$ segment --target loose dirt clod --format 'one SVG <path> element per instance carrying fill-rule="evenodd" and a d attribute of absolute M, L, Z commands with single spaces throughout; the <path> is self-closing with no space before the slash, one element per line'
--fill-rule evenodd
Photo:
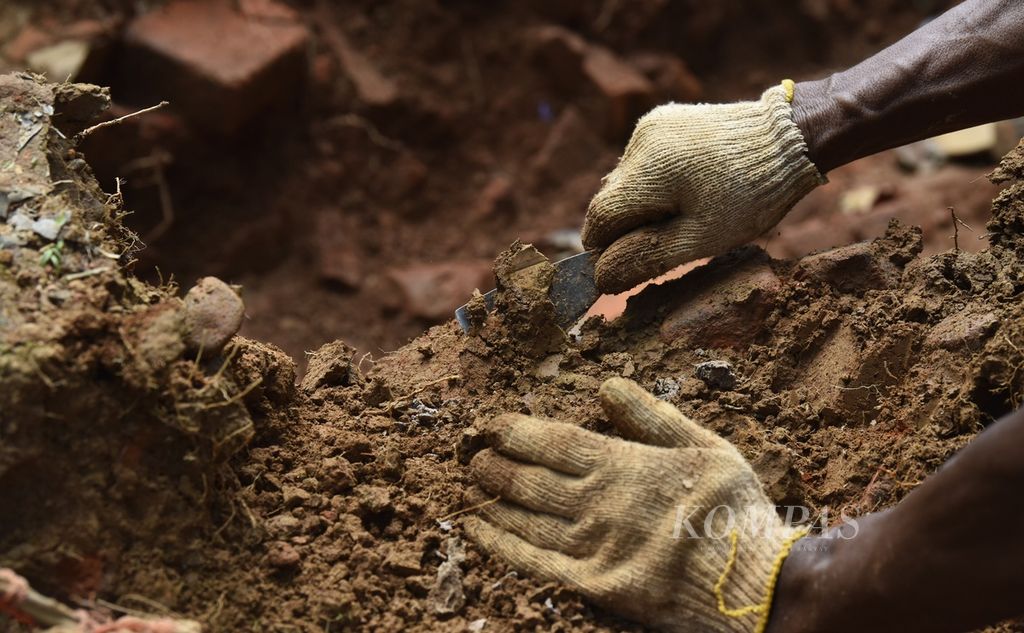
<path fill-rule="evenodd" d="M 1024 380 L 1024 188 L 1013 183 L 994 202 L 991 249 L 919 258 L 920 232 L 894 223 L 884 238 L 799 262 L 774 260 L 755 248 L 738 251 L 632 299 L 623 318 L 611 323 L 591 319 L 573 339 L 555 326 L 542 264 L 528 276 L 516 276 L 516 258 L 535 256 L 518 243 L 498 259 L 498 307 L 465 336 L 453 321 L 432 330 L 359 372 L 350 347 L 335 342 L 314 353 L 303 389 L 296 389 L 294 362 L 274 347 L 223 333 L 234 330 L 215 318 L 213 328 L 227 343 L 218 356 L 186 354 L 185 307 L 175 287 L 144 285 L 125 269 L 136 240 L 119 222 L 119 200 L 102 192 L 87 169 L 69 167 L 78 155 L 50 124 L 61 113 L 54 88 L 30 77 L 0 77 L 0 132 L 0 164 L 20 165 L 21 173 L 0 172 L 7 212 L 36 220 L 66 212 L 59 254 L 55 242 L 0 218 L 0 493 L 0 566 L 10 567 L 57 599 L 93 595 L 129 610 L 157 603 L 212 630 L 370 630 L 463 631 L 470 627 L 580 631 L 640 630 L 592 608 L 570 591 L 517 575 L 482 554 L 462 533 L 468 460 L 482 447 L 482 423 L 501 412 L 519 411 L 609 432 L 596 398 L 602 380 L 626 374 L 733 443 L 752 462 L 771 498 L 835 517 L 877 510 L 895 503 L 988 424 L 1021 404 Z M 711 388 L 693 369 L 709 359 L 729 364 L 740 381 L 729 388 Z M 835 273 L 849 266 L 878 273 L 849 277 Z M 40 261 L 44 248 L 60 258 Z"/>

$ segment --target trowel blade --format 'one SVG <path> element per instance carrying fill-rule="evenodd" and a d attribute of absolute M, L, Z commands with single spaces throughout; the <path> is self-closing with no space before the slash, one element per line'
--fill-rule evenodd
<path fill-rule="evenodd" d="M 588 251 L 554 262 L 554 275 L 548 296 L 554 305 L 558 326 L 567 329 L 586 313 L 600 295 L 596 287 L 594 267 L 597 259 L 597 252 Z M 455 317 L 464 332 L 468 332 L 470 327 L 466 304 L 455 311 Z M 494 308 L 496 290 L 492 290 L 483 295 L 486 308 L 490 313 Z"/>

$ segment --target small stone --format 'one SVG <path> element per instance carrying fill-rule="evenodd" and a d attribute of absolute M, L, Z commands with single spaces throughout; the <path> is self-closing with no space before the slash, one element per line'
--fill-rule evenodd
<path fill-rule="evenodd" d="M 927 351 L 942 349 L 969 354 L 978 352 L 983 348 L 984 342 L 996 329 L 999 324 L 999 320 L 995 313 L 990 311 L 984 312 L 977 312 L 972 309 L 954 313 L 940 321 L 929 333 L 923 342 L 923 349 Z"/>
<path fill-rule="evenodd" d="M 431 406 L 417 398 L 409 404 L 405 414 L 411 421 L 423 425 L 432 425 L 437 419 L 439 415 L 439 409 Z"/>
<path fill-rule="evenodd" d="M 706 383 L 709 387 L 724 390 L 729 390 L 736 386 L 737 380 L 732 364 L 727 361 L 721 360 L 711 360 L 700 363 L 695 366 L 695 375 Z"/>
<path fill-rule="evenodd" d="M 26 62 L 27 66 L 37 72 L 45 75 L 52 80 L 75 79 L 84 65 L 89 56 L 90 50 L 90 43 L 81 40 L 74 39 L 62 41 L 36 50 L 27 55 Z"/>
<path fill-rule="evenodd" d="M 276 541 L 271 543 L 268 547 L 267 561 L 270 566 L 280 569 L 285 569 L 294 567 L 300 563 L 301 556 L 297 550 L 289 543 L 282 541 Z"/>
<path fill-rule="evenodd" d="M 652 394 L 658 399 L 666 401 L 671 401 L 676 394 L 680 391 L 680 383 L 674 379 L 661 377 L 656 379 L 655 383 L 652 389 Z"/>
<path fill-rule="evenodd" d="M 67 220 L 50 218 L 41 218 L 34 221 L 31 226 L 32 230 L 37 234 L 46 239 L 51 241 L 56 240 Z"/>
<path fill-rule="evenodd" d="M 186 343 L 191 351 L 200 351 L 205 355 L 217 355 L 240 328 L 244 314 L 244 305 L 240 297 L 229 285 L 214 277 L 206 277 L 200 279 L 185 296 L 185 307 Z"/>
<path fill-rule="evenodd" d="M 560 366 L 565 357 L 562 353 L 550 355 L 544 359 L 534 368 L 533 373 L 537 378 L 544 379 L 553 379 L 558 375 Z"/>

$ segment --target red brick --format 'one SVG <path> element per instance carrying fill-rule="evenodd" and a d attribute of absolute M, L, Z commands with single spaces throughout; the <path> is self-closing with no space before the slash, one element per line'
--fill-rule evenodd
<path fill-rule="evenodd" d="M 660 335 L 666 341 L 684 339 L 694 346 L 706 348 L 743 347 L 749 344 L 759 332 L 763 320 L 772 308 L 781 283 L 767 263 L 753 261 L 728 270 L 695 271 L 678 282 L 683 289 L 681 301 L 661 324 Z M 713 261 L 708 267 L 717 265 Z"/>
<path fill-rule="evenodd" d="M 602 96 L 606 130 L 609 137 L 615 139 L 624 138 L 631 130 L 637 119 L 656 103 L 654 85 L 644 76 L 609 50 L 598 46 L 591 46 L 584 57 L 583 68 L 588 79 L 597 89 Z"/>
<path fill-rule="evenodd" d="M 228 134 L 235 132 L 263 110 L 290 102 L 297 89 L 305 68 L 305 46 L 308 36 L 306 28 L 298 23 L 248 19 L 234 10 L 230 3 L 218 1 L 175 0 L 134 20 L 126 30 L 125 38 L 128 48 L 124 57 L 123 79 L 132 97 L 148 101 L 165 97 L 190 119 L 216 131 Z"/>
<path fill-rule="evenodd" d="M 488 290 L 494 285 L 490 260 L 470 260 L 428 264 L 421 264 L 390 270 L 385 274 L 391 283 L 403 310 L 412 316 L 435 322 L 452 318 L 455 309 L 469 300 L 474 289 Z"/>

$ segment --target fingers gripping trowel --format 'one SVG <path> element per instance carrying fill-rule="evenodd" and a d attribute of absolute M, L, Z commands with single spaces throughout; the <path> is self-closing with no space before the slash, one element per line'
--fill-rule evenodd
<path fill-rule="evenodd" d="M 548 295 L 554 306 L 558 325 L 566 330 L 588 311 L 600 295 L 596 287 L 594 266 L 597 259 L 597 252 L 589 251 L 553 263 L 554 273 Z M 455 318 L 465 333 L 471 328 L 466 304 L 455 311 Z M 516 262 L 515 271 L 523 270 L 546 261 L 539 255 L 534 258 L 526 258 L 521 262 Z M 482 295 L 488 312 L 493 311 L 495 302 L 496 290 L 492 290 Z"/>

